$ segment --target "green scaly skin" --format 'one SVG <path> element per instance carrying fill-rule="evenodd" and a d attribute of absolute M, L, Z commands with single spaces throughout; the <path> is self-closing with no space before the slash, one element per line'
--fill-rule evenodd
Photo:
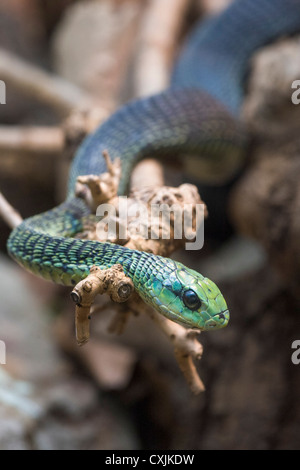
<path fill-rule="evenodd" d="M 96 265 L 103 269 L 108 268 L 115 264 L 121 264 L 126 275 L 132 279 L 135 289 L 144 301 L 166 317 L 189 328 L 196 328 L 202 330 L 221 328 L 227 325 L 229 318 L 229 314 L 225 300 L 217 287 L 213 282 L 178 262 L 148 253 L 129 249 L 110 243 L 102 243 L 95 241 L 87 241 L 71 238 L 74 234 L 82 228 L 78 214 L 80 208 L 82 215 L 88 213 L 83 201 L 74 199 L 44 214 L 38 215 L 26 220 L 12 232 L 8 242 L 8 248 L 10 253 L 19 264 L 36 275 L 52 281 L 66 285 L 74 285 L 87 276 L 91 266 Z M 184 293 L 192 288 L 202 303 L 196 310 L 187 308 L 183 300 Z"/>
<path fill-rule="evenodd" d="M 235 0 L 221 15 L 210 18 L 193 33 L 178 63 L 170 88 L 159 94 L 133 102 L 121 108 L 81 144 L 71 168 L 67 201 L 57 208 L 24 221 L 11 234 L 8 241 L 8 252 L 18 262 L 33 273 L 56 282 L 73 285 L 87 276 L 92 265 L 108 268 L 117 263 L 122 265 L 125 273 L 131 278 L 137 291 L 144 300 L 168 318 L 189 327 L 205 330 L 221 328 L 228 324 L 229 314 L 224 298 L 215 284 L 201 275 L 172 260 L 110 244 L 79 240 L 71 238 L 82 229 L 82 218 L 88 214 L 88 208 L 74 194 L 76 178 L 81 175 L 102 173 L 106 168 L 102 155 L 103 150 L 108 150 L 112 158 L 121 157 L 123 178 L 119 190 L 122 195 L 128 183 L 132 167 L 140 158 L 168 155 L 176 157 L 187 154 L 199 157 L 202 176 L 214 181 L 230 177 L 244 162 L 245 139 L 237 118 L 243 95 L 242 83 L 248 68 L 249 59 L 256 49 L 283 34 L 292 34 L 300 30 L 300 0 Z"/>
<path fill-rule="evenodd" d="M 212 281 L 172 260 L 106 243 L 71 238 L 82 229 L 82 219 L 89 212 L 83 201 L 75 197 L 74 190 L 76 179 L 79 175 L 100 174 L 107 169 L 101 154 L 107 149 L 112 159 L 118 156 L 122 161 L 123 177 L 119 188 L 121 195 L 126 188 L 133 164 L 143 157 L 197 155 L 202 176 L 215 181 L 231 176 L 243 163 L 245 140 L 240 128 L 238 116 L 243 94 L 242 82 L 247 70 L 249 58 L 257 48 L 283 34 L 293 33 L 300 30 L 300 0 L 235 0 L 221 16 L 208 19 L 204 27 L 197 28 L 180 59 L 170 87 L 162 93 L 130 103 L 120 109 L 82 143 L 72 164 L 69 181 L 68 197 L 65 203 L 50 211 L 26 220 L 11 233 L 8 242 L 8 252 L 21 265 L 35 274 L 58 283 L 74 285 L 87 276 L 92 265 L 108 268 L 117 263 L 122 265 L 125 273 L 132 279 L 136 290 L 145 301 L 166 317 L 188 327 L 204 330 L 222 328 L 228 324 L 229 314 L 226 303 L 220 291 Z"/>

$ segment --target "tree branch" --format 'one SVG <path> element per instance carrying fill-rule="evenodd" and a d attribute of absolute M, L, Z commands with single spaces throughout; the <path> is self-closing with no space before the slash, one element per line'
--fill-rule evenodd
<path fill-rule="evenodd" d="M 182 24 L 185 12 L 191 0 L 152 0 L 144 16 L 144 21 L 141 22 L 139 42 L 139 47 L 136 56 L 135 87 L 137 96 L 142 96 L 158 92 L 167 87 L 169 83 L 170 72 L 177 43 L 179 31 Z"/>
<path fill-rule="evenodd" d="M 79 345 L 86 343 L 89 337 L 89 320 L 90 310 L 97 294 L 109 293 L 112 299 L 119 303 L 129 299 L 127 311 L 116 309 L 117 313 L 108 331 L 118 333 L 123 331 L 129 316 L 129 312 L 139 313 L 140 306 L 160 328 L 174 344 L 174 351 L 176 359 L 193 393 L 197 394 L 205 389 L 204 385 L 199 376 L 193 361 L 202 357 L 202 346 L 196 339 L 197 332 L 185 328 L 167 319 L 150 308 L 136 297 L 129 298 L 133 292 L 133 286 L 130 279 L 124 275 L 121 266 L 117 265 L 111 268 L 103 270 L 93 267 L 89 276 L 75 287 L 71 295 L 76 304 L 75 318 L 77 341 Z M 136 169 L 132 181 L 136 181 L 136 188 L 129 199 L 129 203 L 143 202 L 148 204 L 149 215 L 154 197 L 156 204 L 164 203 L 169 205 L 191 203 L 197 204 L 201 201 L 197 191 L 192 185 L 182 185 L 178 188 L 170 188 L 162 186 L 145 186 L 144 175 L 149 184 L 163 183 L 161 167 L 152 160 L 148 160 L 139 164 L 140 168 Z M 120 162 L 110 162 L 108 153 L 104 153 L 107 161 L 108 172 L 99 176 L 91 175 L 77 178 L 81 185 L 77 187 L 77 196 L 82 196 L 93 209 L 100 203 L 109 202 L 117 206 L 117 193 L 120 174 Z M 174 231 L 170 230 L 170 236 L 164 240 L 161 234 L 164 229 L 164 223 L 170 222 L 162 220 L 156 228 L 159 235 L 157 240 L 147 239 L 143 237 L 132 236 L 130 225 L 131 220 L 128 219 L 126 247 L 146 251 L 165 256 L 169 256 L 185 240 L 174 240 Z M 91 227 L 87 227 L 84 237 L 97 240 L 97 231 Z M 120 286 L 123 290 L 123 285 L 126 285 L 126 295 L 120 298 L 119 294 Z M 108 241 L 121 244 L 117 234 L 115 239 Z M 154 169 L 152 179 L 150 169 Z"/>
<path fill-rule="evenodd" d="M 45 103 L 52 107 L 56 108 L 61 113 L 65 114 L 78 107 L 91 107 L 95 104 L 90 95 L 71 83 L 53 74 L 47 72 L 34 65 L 31 64 L 0 48 L 0 75 L 2 80 L 12 84 L 24 92 Z"/>
<path fill-rule="evenodd" d="M 64 148 L 64 131 L 59 127 L 40 127 L 0 126 L 0 151 L 7 151 L 30 152 L 39 153 L 39 155 L 62 152 Z"/>
<path fill-rule="evenodd" d="M 8 225 L 9 227 L 13 229 L 21 223 L 23 219 L 22 218 L 18 212 L 11 206 L 2 194 L 0 191 L 0 215 L 3 219 Z"/>

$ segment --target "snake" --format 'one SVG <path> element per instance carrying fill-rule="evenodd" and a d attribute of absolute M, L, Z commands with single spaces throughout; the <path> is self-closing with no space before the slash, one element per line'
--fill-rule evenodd
<path fill-rule="evenodd" d="M 161 158 L 167 156 L 184 159 L 188 155 L 196 156 L 203 180 L 212 183 L 228 180 L 244 165 L 247 146 L 247 136 L 240 117 L 246 79 L 251 57 L 257 49 L 284 35 L 293 34 L 300 30 L 300 0 L 235 0 L 221 13 L 206 17 L 195 25 L 184 44 L 176 62 L 168 88 L 159 93 L 131 101 L 123 105 L 92 133 L 85 138 L 77 150 L 71 166 L 66 200 L 55 208 L 26 219 L 11 232 L 7 242 L 8 254 L 23 267 L 36 275 L 57 283 L 73 286 L 88 276 L 91 266 L 107 269 L 116 264 L 120 264 L 126 276 L 131 279 L 138 294 L 144 301 L 165 317 L 188 328 L 203 330 L 215 330 L 225 327 L 229 320 L 229 309 L 223 295 L 215 283 L 203 275 L 175 260 L 111 243 L 76 238 L 76 234 L 82 230 L 83 220 L 90 212 L 86 202 L 74 194 L 77 176 L 102 173 L 108 170 L 102 153 L 107 149 L 112 159 L 120 157 L 122 165 L 122 175 L 119 187 L 119 194 L 125 194 L 131 172 L 137 161 L 148 156 Z"/>

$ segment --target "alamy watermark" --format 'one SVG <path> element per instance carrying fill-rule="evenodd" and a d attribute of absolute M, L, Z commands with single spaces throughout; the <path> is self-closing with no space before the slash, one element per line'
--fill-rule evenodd
<path fill-rule="evenodd" d="M 291 88 L 296 89 L 293 93 L 292 92 L 291 99 L 293 104 L 298 105 L 300 102 L 300 80 L 294 80 L 292 83 Z"/>
<path fill-rule="evenodd" d="M 0 340 L 0 364 L 6 364 L 6 346 L 4 341 Z"/>
<path fill-rule="evenodd" d="M 298 365 L 300 364 L 300 340 L 294 340 L 292 343 L 291 348 L 295 350 L 292 354 L 291 356 L 291 360 L 293 364 Z M 299 80 L 294 80 L 292 83 L 291 88 L 295 89 L 296 90 L 292 93 L 291 98 L 292 103 L 296 105 L 300 104 L 300 80 L 298 79 Z"/>
<path fill-rule="evenodd" d="M 291 358 L 292 363 L 296 365 L 300 364 L 300 340 L 294 340 L 291 346 L 292 349 L 294 349 L 296 350 L 292 353 Z"/>
<path fill-rule="evenodd" d="M 2 80 L 0 80 L 0 104 L 6 104 L 6 85 L 4 81 Z"/>
<path fill-rule="evenodd" d="M 204 228 L 205 204 L 172 204 L 171 206 L 167 204 L 152 204 L 149 206 L 140 201 L 128 204 L 128 200 L 126 196 L 121 196 L 118 200 L 118 207 L 109 203 L 99 205 L 96 212 L 96 216 L 101 218 L 96 227 L 96 233 L 99 240 L 106 241 L 110 241 L 115 239 L 126 240 L 129 232 L 131 237 L 138 237 L 155 240 L 160 239 L 167 240 L 174 239 L 176 240 L 183 239 L 188 241 L 185 245 L 186 250 L 198 250 L 202 248 L 204 243 Z"/>

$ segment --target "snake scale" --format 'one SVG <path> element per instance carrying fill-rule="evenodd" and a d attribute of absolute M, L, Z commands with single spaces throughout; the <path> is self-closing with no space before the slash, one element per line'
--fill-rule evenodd
<path fill-rule="evenodd" d="M 123 106 L 82 143 L 75 156 L 70 173 L 67 199 L 59 206 L 42 214 L 28 218 L 12 231 L 7 244 L 9 254 L 21 265 L 35 274 L 58 283 L 72 286 L 87 276 L 92 265 L 96 265 L 104 269 L 118 263 L 122 265 L 126 275 L 132 279 L 136 290 L 145 301 L 166 317 L 188 327 L 205 330 L 222 328 L 228 324 L 229 311 L 220 290 L 211 280 L 173 260 L 134 250 L 106 242 L 88 241 L 72 238 L 82 227 L 82 217 L 88 214 L 89 210 L 83 200 L 75 197 L 74 190 L 77 175 L 99 174 L 107 170 L 102 151 L 107 149 L 112 158 L 121 157 L 123 174 L 120 185 L 120 194 L 125 192 L 131 170 L 136 161 L 146 156 L 159 156 L 169 154 L 173 156 L 196 155 L 203 166 L 203 179 L 215 181 L 231 177 L 244 160 L 245 139 L 239 120 L 239 111 L 243 95 L 243 84 L 251 56 L 257 48 L 283 35 L 292 34 L 300 30 L 300 0 L 236 0 L 221 14 L 202 21 L 191 34 L 177 62 L 169 88 L 156 95 L 134 101 Z"/>

